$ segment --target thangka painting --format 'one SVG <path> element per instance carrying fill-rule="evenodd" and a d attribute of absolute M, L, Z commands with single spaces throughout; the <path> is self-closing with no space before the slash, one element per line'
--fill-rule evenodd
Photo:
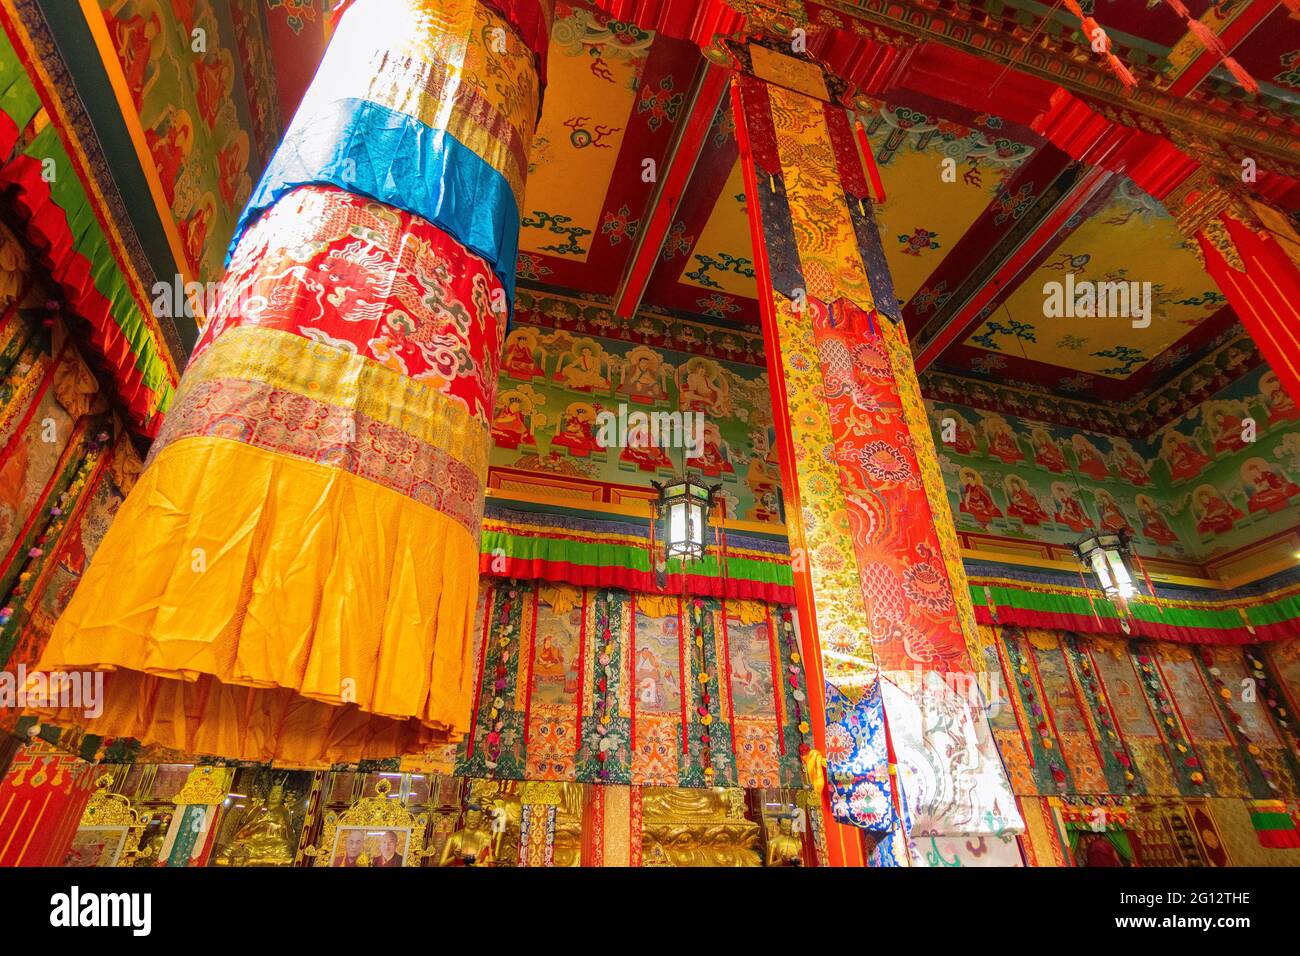
<path fill-rule="evenodd" d="M 775 452 L 766 372 L 762 368 L 723 359 L 516 321 L 505 342 L 492 427 L 491 465 L 497 470 L 572 479 L 580 486 L 619 485 L 644 488 L 687 469 L 719 485 L 730 517 L 761 522 L 780 521 L 779 468 Z"/>
<path fill-rule="evenodd" d="M 778 676 L 792 666 L 790 644 L 776 638 L 778 609 L 756 601 L 721 601 L 500 579 L 484 580 L 476 620 L 478 692 L 469 738 L 462 744 L 456 773 L 478 777 L 670 786 L 802 787 L 800 709 L 793 685 Z"/>
<path fill-rule="evenodd" d="M 1288 641 L 1269 646 L 1266 654 L 1257 646 L 1192 647 L 1166 642 L 1126 641 L 1029 628 L 998 628 L 999 663 L 1017 733 L 1001 717 L 994 722 L 994 732 L 1017 795 L 1110 794 L 1125 796 L 1249 797 L 1290 796 L 1300 790 L 1300 763 L 1279 717 L 1299 689 L 1300 668 L 1286 669 Z"/>

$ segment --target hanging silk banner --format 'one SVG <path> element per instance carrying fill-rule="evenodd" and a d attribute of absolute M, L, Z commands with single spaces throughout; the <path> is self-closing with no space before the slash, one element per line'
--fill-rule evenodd
<path fill-rule="evenodd" d="M 979 639 L 953 527 L 905 337 L 888 316 L 897 309 L 849 119 L 842 107 L 744 75 L 738 79 L 737 126 L 747 183 L 758 201 L 749 204 L 760 292 L 771 359 L 775 405 L 786 405 L 794 474 L 782 476 L 799 506 L 791 527 L 792 545 L 806 535 L 813 616 L 827 682 L 852 702 L 863 696 L 879 669 L 896 675 L 917 672 L 919 699 L 896 695 L 903 719 L 918 728 L 899 749 L 899 765 L 928 766 L 926 720 L 939 714 L 963 728 L 943 753 L 954 761 L 945 795 L 928 795 L 911 810 L 912 823 L 942 834 L 1004 832 L 1019 819 L 985 815 L 1006 787 L 999 762 L 987 763 L 975 725 L 987 728 L 979 696 L 958 694 L 942 675 L 974 673 Z M 851 791 L 859 776 L 849 772 L 836 788 Z M 891 725 L 895 715 L 887 696 L 884 710 Z M 847 636 L 838 626 L 851 621 Z"/>
<path fill-rule="evenodd" d="M 890 785 L 884 715 L 880 685 L 878 681 L 854 704 L 832 687 L 828 686 L 826 702 L 827 724 L 827 759 L 828 781 L 832 789 L 831 808 L 836 820 L 870 831 L 888 833 L 897 825 Z"/>
<path fill-rule="evenodd" d="M 906 802 L 913 840 L 932 835 L 961 836 L 986 835 L 1006 836 L 1022 832 L 1024 828 L 983 712 L 971 706 L 969 699 L 955 692 L 938 672 L 925 672 L 919 685 L 901 687 L 888 679 L 882 679 L 882 694 L 898 768 L 901 796 Z"/>
<path fill-rule="evenodd" d="M 355 0 L 343 15 L 316 79 L 241 221 L 220 295 L 144 471 L 110 528 L 40 660 L 42 670 L 106 669 L 103 715 L 58 710 L 41 715 L 104 736 L 127 736 L 192 753 L 318 765 L 418 752 L 465 734 L 470 722 L 474 644 L 469 635 L 475 599 L 489 427 L 505 320 L 514 277 L 519 207 L 539 95 L 538 17 L 549 22 L 549 5 L 527 0 L 495 6 L 470 0 Z"/>

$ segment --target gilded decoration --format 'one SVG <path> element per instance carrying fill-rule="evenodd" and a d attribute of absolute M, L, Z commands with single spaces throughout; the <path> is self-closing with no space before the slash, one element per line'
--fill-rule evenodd
<path fill-rule="evenodd" d="M 580 866 L 585 797 L 585 786 L 567 781 L 524 781 L 473 779 L 470 787 L 469 808 L 476 808 L 481 814 L 484 827 L 491 836 L 492 866 L 518 866 L 521 834 L 524 829 L 523 810 L 525 806 L 555 807 L 554 832 L 549 837 L 551 843 L 552 865 L 560 867 Z M 455 865 L 444 850 L 442 865 Z"/>
<path fill-rule="evenodd" d="M 191 770 L 183 787 L 172 799 L 172 803 L 178 806 L 190 805 L 213 806 L 223 803 L 229 793 L 231 769 L 223 767 L 201 766 Z"/>
<path fill-rule="evenodd" d="M 344 812 L 330 811 L 325 814 L 322 832 L 318 844 L 305 850 L 303 855 L 313 858 L 316 866 L 329 867 L 382 866 L 386 864 L 361 841 L 362 848 L 358 853 L 348 839 L 348 834 L 369 831 L 405 835 L 405 843 L 399 842 L 400 866 L 417 867 L 433 852 L 425 849 L 425 838 L 429 822 L 429 814 L 411 812 L 399 801 L 390 798 L 391 782 L 382 778 L 375 786 L 375 796 L 359 798 Z"/>
<path fill-rule="evenodd" d="M 805 6 L 800 0 L 725 0 L 726 4 L 746 18 L 749 31 L 753 33 L 772 33 L 784 36 L 789 35 L 795 27 L 805 26 L 809 23 Z"/>
<path fill-rule="evenodd" d="M 760 825 L 745 816 L 744 791 L 730 788 L 693 789 L 666 787 L 643 787 L 641 791 L 642 833 L 642 866 L 725 866 L 756 867 L 762 865 L 760 845 Z"/>
<path fill-rule="evenodd" d="M 1197 239 L 1202 234 L 1236 272 L 1245 272 L 1245 263 L 1228 232 L 1222 216 L 1227 213 L 1256 231 L 1262 229 L 1246 200 L 1242 198 L 1236 185 L 1206 166 L 1201 166 L 1169 194 L 1163 205 L 1174 212 L 1179 230 L 1187 237 L 1189 247 L 1204 267 L 1204 258 Z"/>
<path fill-rule="evenodd" d="M 107 862 L 102 862 L 98 865 L 126 867 L 134 866 L 137 856 L 147 856 L 150 852 L 141 853 L 139 845 L 148 822 L 134 807 L 129 798 L 111 791 L 113 780 L 112 774 L 104 774 L 96 780 L 96 789 L 83 812 L 73 844 L 74 852 L 88 840 L 110 841 L 115 850 Z"/>

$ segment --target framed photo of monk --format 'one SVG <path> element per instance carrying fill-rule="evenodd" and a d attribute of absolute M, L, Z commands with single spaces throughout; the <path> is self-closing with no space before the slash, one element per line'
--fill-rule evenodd
<path fill-rule="evenodd" d="M 370 867 L 399 868 L 405 865 L 410 839 L 411 828 L 362 826 L 344 826 L 336 828 L 329 865 L 333 867 Z"/>

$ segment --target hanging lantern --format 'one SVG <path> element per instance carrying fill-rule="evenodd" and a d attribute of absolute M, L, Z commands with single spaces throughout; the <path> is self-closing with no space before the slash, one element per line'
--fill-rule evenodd
<path fill-rule="evenodd" d="M 1129 563 L 1130 555 L 1128 531 L 1122 528 L 1119 532 L 1100 531 L 1087 531 L 1072 547 L 1086 570 L 1092 570 L 1105 596 L 1125 608 L 1128 600 L 1137 592 Z"/>
<path fill-rule="evenodd" d="M 720 486 L 707 486 L 698 478 L 687 474 L 665 483 L 651 482 L 658 492 L 657 517 L 666 518 L 665 527 L 666 559 L 698 560 L 704 556 L 709 514 Z"/>

